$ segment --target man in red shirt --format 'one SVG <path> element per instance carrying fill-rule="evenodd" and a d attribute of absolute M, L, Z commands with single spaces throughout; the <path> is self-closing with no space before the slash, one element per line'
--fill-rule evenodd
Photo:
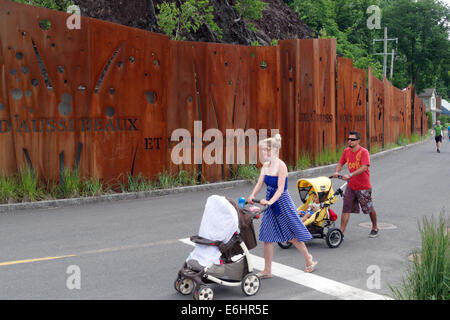
<path fill-rule="evenodd" d="M 338 176 L 344 164 L 347 164 L 350 174 L 343 175 L 343 179 L 348 181 L 344 196 L 343 212 L 341 218 L 341 226 L 340 228 L 343 234 L 350 217 L 350 213 L 359 213 L 360 206 L 364 214 L 369 214 L 372 224 L 372 229 L 368 237 L 375 238 L 378 234 L 376 211 L 373 206 L 372 197 L 372 189 L 370 181 L 370 173 L 369 169 L 370 163 L 370 159 L 368 150 L 360 146 L 360 134 L 355 131 L 349 131 L 348 146 L 344 151 L 334 173 L 334 177 Z"/>

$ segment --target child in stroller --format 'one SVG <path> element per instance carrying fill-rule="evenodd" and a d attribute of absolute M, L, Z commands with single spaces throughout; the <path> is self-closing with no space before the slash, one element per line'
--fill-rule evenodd
<path fill-rule="evenodd" d="M 175 290 L 187 296 L 192 293 L 195 300 L 212 300 L 214 295 L 212 288 L 208 283 L 214 283 L 226 286 L 240 286 L 245 294 L 251 296 L 258 292 L 260 285 L 260 280 L 253 272 L 253 263 L 249 250 L 254 248 L 257 244 L 252 220 L 259 217 L 259 212 L 253 213 L 249 211 L 247 207 L 239 208 L 234 201 L 218 195 L 212 195 L 207 200 L 200 227 L 199 234 L 191 237 L 191 241 L 195 243 L 195 247 L 186 260 L 175 281 Z"/>
<path fill-rule="evenodd" d="M 313 215 L 317 212 L 321 210 L 319 197 L 316 195 L 314 195 L 313 201 L 311 201 L 307 207 L 307 211 L 301 210 L 299 211 L 302 222 L 304 222 L 306 221 Z"/>

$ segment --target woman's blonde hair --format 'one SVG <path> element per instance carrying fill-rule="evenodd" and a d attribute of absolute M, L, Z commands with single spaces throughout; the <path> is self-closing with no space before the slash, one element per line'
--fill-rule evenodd
<path fill-rule="evenodd" d="M 266 146 L 272 148 L 270 149 L 275 149 L 279 150 L 281 147 L 281 135 L 279 134 L 277 134 L 273 137 L 262 140 L 259 142 L 259 146 L 262 147 Z"/>

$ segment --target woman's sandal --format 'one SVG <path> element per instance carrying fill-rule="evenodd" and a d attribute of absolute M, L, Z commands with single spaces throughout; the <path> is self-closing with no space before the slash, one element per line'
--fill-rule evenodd
<path fill-rule="evenodd" d="M 315 269 L 315 268 L 318 263 L 318 261 L 313 261 L 313 257 L 311 255 L 311 259 L 312 261 L 311 265 L 307 266 L 306 267 L 304 271 L 304 272 L 308 273 L 312 273 Z"/>
<path fill-rule="evenodd" d="M 272 278 L 272 275 L 269 275 L 262 272 L 259 272 L 256 276 L 260 279 L 267 279 Z"/>

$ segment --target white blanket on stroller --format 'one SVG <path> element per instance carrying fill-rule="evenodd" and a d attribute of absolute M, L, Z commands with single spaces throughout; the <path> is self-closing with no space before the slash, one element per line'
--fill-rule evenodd
<path fill-rule="evenodd" d="M 199 231 L 199 236 L 212 241 L 220 241 L 227 243 L 232 237 L 235 232 L 239 230 L 238 217 L 237 211 L 225 197 L 216 195 L 212 195 L 207 200 Z M 191 253 L 188 259 L 195 259 L 204 267 L 208 266 L 213 263 L 219 265 L 221 253 L 218 247 L 205 245 L 195 244 L 195 248 Z"/>

